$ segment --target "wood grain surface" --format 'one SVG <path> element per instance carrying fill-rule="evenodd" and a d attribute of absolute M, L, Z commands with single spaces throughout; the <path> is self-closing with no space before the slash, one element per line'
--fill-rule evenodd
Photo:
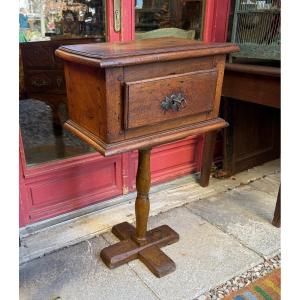
<path fill-rule="evenodd" d="M 216 69 L 203 70 L 177 75 L 173 75 L 145 80 L 125 83 L 126 94 L 125 99 L 126 106 L 125 115 L 125 128 L 132 128 L 146 125 L 186 116 L 198 114 L 211 111 L 213 106 L 213 102 L 215 93 L 217 74 Z M 164 99 L 173 94 L 180 94 L 184 97 L 186 104 L 178 111 L 168 110 L 170 111 L 162 111 L 161 104 Z"/>

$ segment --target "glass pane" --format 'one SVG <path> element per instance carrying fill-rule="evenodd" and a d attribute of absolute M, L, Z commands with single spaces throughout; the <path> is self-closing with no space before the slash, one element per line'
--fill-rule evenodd
<path fill-rule="evenodd" d="M 189 38 L 202 39 L 202 33 L 204 16 L 205 0 L 136 0 L 135 13 L 135 21 L 136 39 L 163 36 L 175 36 Z"/>
<path fill-rule="evenodd" d="M 20 77 L 19 94 L 20 98 L 19 107 L 20 124 L 27 165 L 32 166 L 37 164 L 91 152 L 93 149 L 65 130 L 62 125 L 68 119 L 66 90 L 62 60 L 56 57 L 54 52 L 60 46 L 66 44 L 105 42 L 105 0 L 20 0 L 19 23 L 20 32 L 19 36 L 20 48 Z"/>
<path fill-rule="evenodd" d="M 93 149 L 66 130 L 62 128 L 60 124 L 54 124 L 52 116 L 53 113 L 51 107 L 42 101 L 34 99 L 27 99 L 20 102 L 19 108 L 20 114 L 20 124 L 26 160 L 27 166 L 31 166 L 41 163 L 87 153 L 93 151 Z M 61 123 L 67 120 L 67 115 L 66 106 L 63 102 L 59 109 L 59 114 L 61 114 Z"/>
<path fill-rule="evenodd" d="M 103 37 L 105 32 L 104 27 L 105 22 L 104 21 L 104 0 L 20 0 L 19 24 L 20 28 L 20 35 L 27 41 L 34 41 L 51 40 L 51 37 L 72 38 L 92 36 Z"/>

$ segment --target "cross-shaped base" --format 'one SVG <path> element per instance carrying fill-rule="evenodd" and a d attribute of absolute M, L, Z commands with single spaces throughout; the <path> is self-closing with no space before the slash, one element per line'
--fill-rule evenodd
<path fill-rule="evenodd" d="M 146 232 L 146 241 L 141 243 L 136 238 L 136 228 L 127 222 L 123 222 L 112 227 L 112 233 L 118 237 L 121 241 L 118 243 L 105 248 L 102 250 L 100 255 L 105 264 L 110 268 L 114 268 L 130 261 L 138 258 L 149 268 L 152 273 L 158 277 L 164 276 L 174 271 L 176 268 L 175 263 L 159 248 L 176 242 L 179 240 L 179 235 L 166 224 Z"/>
<path fill-rule="evenodd" d="M 150 168 L 150 149 L 139 149 L 138 166 L 136 181 L 137 195 L 135 203 L 136 221 L 136 228 L 126 222 L 113 226 L 112 231 L 121 241 L 118 243 L 105 248 L 101 251 L 100 255 L 105 264 L 110 268 L 114 268 L 135 259 L 139 258 L 157 277 L 161 277 L 174 271 L 176 267 L 174 262 L 159 249 L 162 247 L 179 241 L 179 235 L 167 225 L 163 225 L 147 232 L 147 226 L 150 206 L 149 199 L 149 192 L 151 179 Z"/>

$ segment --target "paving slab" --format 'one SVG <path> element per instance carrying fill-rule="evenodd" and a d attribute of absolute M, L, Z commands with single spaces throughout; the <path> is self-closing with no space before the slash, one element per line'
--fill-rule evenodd
<path fill-rule="evenodd" d="M 43 257 L 24 264 L 20 268 L 20 300 L 51 300 L 59 297 L 63 300 L 93 300 L 97 299 L 114 300 L 118 299 L 131 300 L 135 299 L 139 300 L 143 299 L 147 300 L 158 299 L 145 285 L 127 265 L 122 266 L 114 270 L 110 270 L 104 265 L 99 256 L 100 250 L 108 245 L 106 241 L 101 237 L 97 237 L 87 241 L 83 242 L 75 246 L 69 247 Z"/>
<path fill-rule="evenodd" d="M 265 258 L 268 258 L 277 254 L 280 252 L 280 229 L 274 227 L 271 223 L 273 216 L 276 200 L 277 192 L 272 195 L 268 192 L 255 189 L 249 185 L 235 190 L 213 196 L 207 199 L 186 205 L 192 212 L 202 217 L 210 223 L 216 226 L 225 232 L 233 236 L 246 246 Z M 254 185 L 258 186 L 263 186 L 265 180 Z M 278 191 L 278 182 L 275 191 Z M 260 188 L 263 190 L 268 190 L 268 188 Z"/>
<path fill-rule="evenodd" d="M 237 241 L 224 233 L 184 207 L 180 207 L 150 218 L 149 228 L 153 228 L 160 225 L 167 224 L 180 234 L 180 241 L 161 249 L 176 263 L 176 271 L 162 278 L 156 278 L 140 261 L 136 260 L 129 263 L 129 265 L 155 294 L 161 299 L 179 300 L 186 299 L 193 299 L 215 286 L 261 262 L 262 258 L 252 251 L 244 247 Z M 104 234 L 105 239 L 112 243 L 118 240 L 110 233 Z"/>
<path fill-rule="evenodd" d="M 280 175 L 278 172 L 277 174 L 273 174 L 260 179 L 260 180 L 255 181 L 250 183 L 249 185 L 253 188 L 269 194 L 275 197 L 277 197 L 278 192 L 279 188 L 280 180 Z"/>
<path fill-rule="evenodd" d="M 117 223 L 124 221 L 133 222 L 135 218 L 134 213 L 134 206 L 135 192 L 125 196 L 116 198 L 106 202 L 86 207 L 74 212 L 59 216 L 49 220 L 30 225 L 20 231 L 22 245 L 20 248 L 20 264 L 24 263 L 67 246 L 74 245 L 85 240 L 92 238 L 111 229 L 111 227 Z M 202 199 L 239 187 L 242 184 L 248 184 L 252 181 L 270 174 L 277 174 L 280 169 L 280 161 L 276 160 L 237 174 L 233 178 L 221 179 L 211 178 L 209 187 L 203 188 L 200 187 L 194 175 L 189 175 L 174 181 L 151 187 L 151 206 L 150 215 L 154 216 L 162 212 Z"/>
<path fill-rule="evenodd" d="M 264 176 L 267 176 L 276 173 L 280 173 L 280 159 L 277 159 L 258 166 L 252 168 L 242 172 L 235 175 L 233 176 L 242 184 L 246 184 L 250 182 L 258 179 Z"/>

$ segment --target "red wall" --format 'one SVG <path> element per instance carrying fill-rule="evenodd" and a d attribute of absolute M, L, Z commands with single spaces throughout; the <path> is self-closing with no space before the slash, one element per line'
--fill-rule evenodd
<path fill-rule="evenodd" d="M 20 221 L 22 225 L 48 218 L 80 208 L 84 206 L 100 202 L 135 190 L 135 175 L 137 167 L 137 151 L 132 152 L 105 158 L 97 153 L 82 156 L 47 164 L 35 168 L 25 175 L 26 184 L 20 186 L 25 187 L 22 191 L 23 195 L 22 199 L 26 199 L 26 205 L 26 210 L 20 210 Z M 201 156 L 199 138 L 192 138 L 183 140 L 179 142 L 166 145 L 153 149 L 151 159 L 152 183 L 160 183 L 175 178 L 179 176 L 197 171 Z M 21 208 L 25 207 L 21 204 Z"/>

